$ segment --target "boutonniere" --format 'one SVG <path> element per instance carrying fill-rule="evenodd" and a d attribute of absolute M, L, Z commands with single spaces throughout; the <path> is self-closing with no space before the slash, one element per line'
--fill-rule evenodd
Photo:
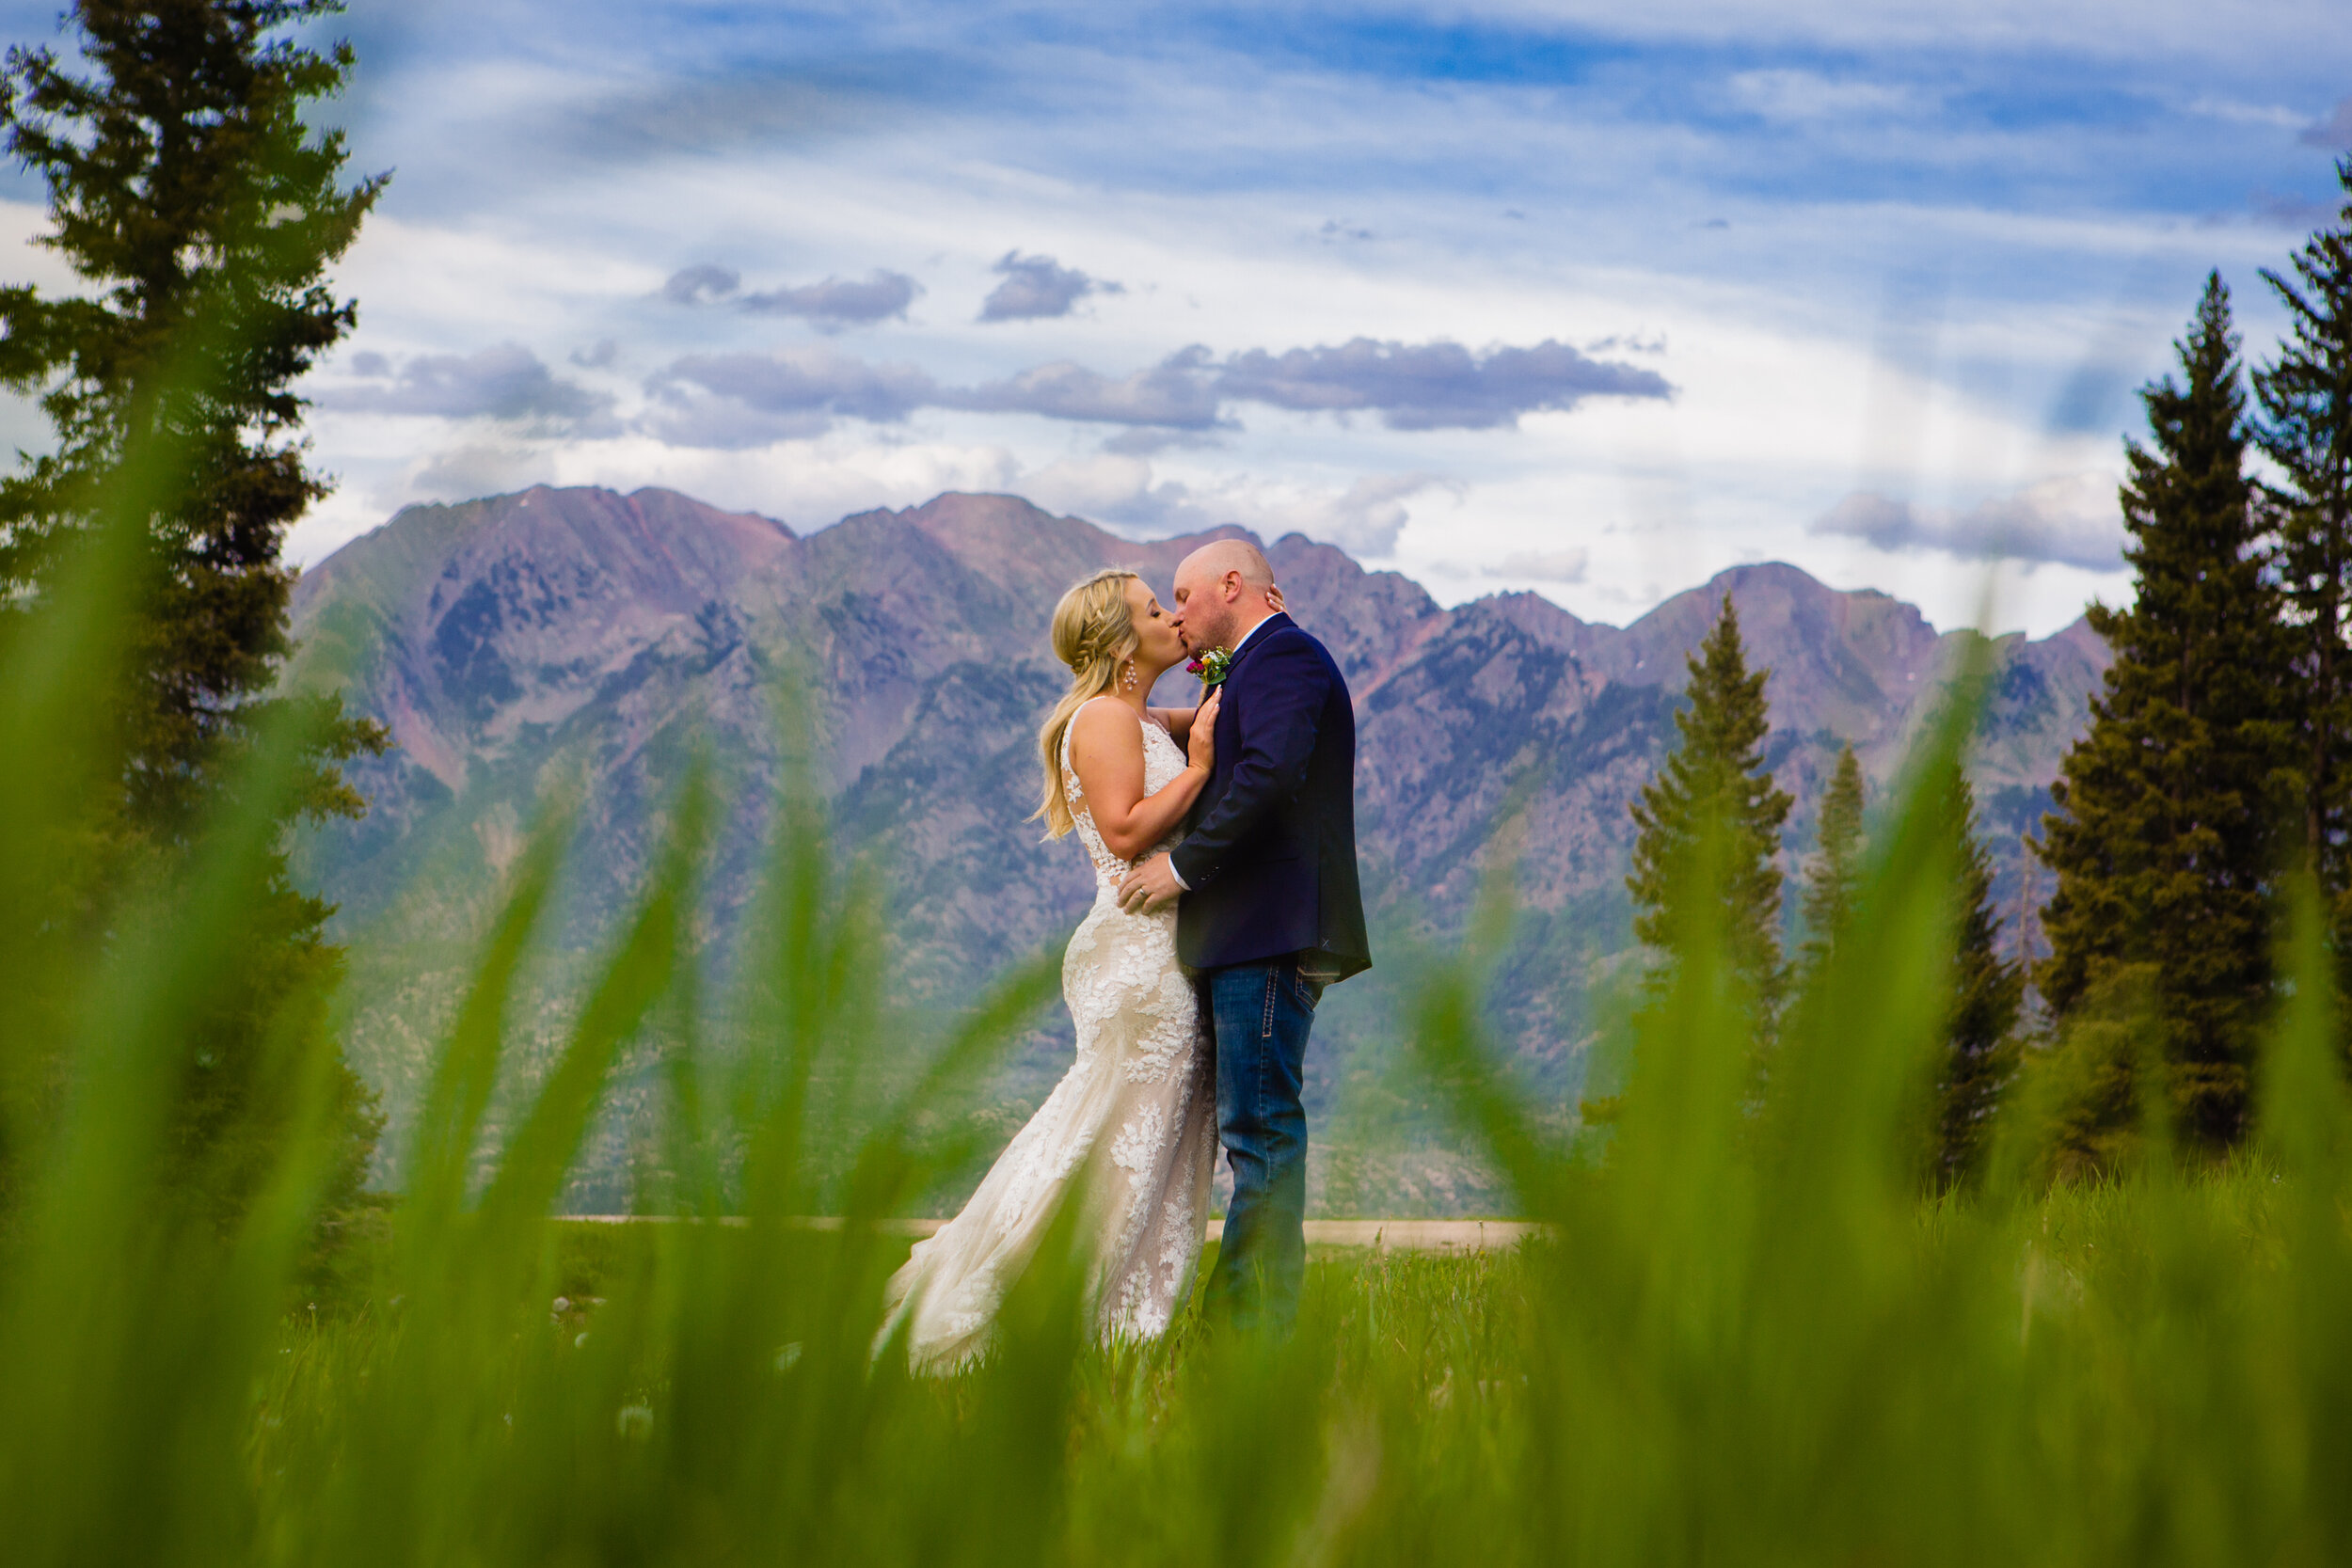
<path fill-rule="evenodd" d="M 1232 657 L 1231 651 L 1221 647 L 1211 647 L 1197 655 L 1186 666 L 1187 673 L 1195 674 L 1201 682 L 1204 692 L 1220 685 L 1227 679 Z"/>

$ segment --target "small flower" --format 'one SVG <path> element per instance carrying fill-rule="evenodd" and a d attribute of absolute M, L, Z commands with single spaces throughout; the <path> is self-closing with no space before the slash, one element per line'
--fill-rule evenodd
<path fill-rule="evenodd" d="M 1230 651 L 1221 647 L 1212 647 L 1203 650 L 1187 664 L 1186 670 L 1200 679 L 1204 692 L 1222 684 L 1229 675 L 1232 656 Z"/>

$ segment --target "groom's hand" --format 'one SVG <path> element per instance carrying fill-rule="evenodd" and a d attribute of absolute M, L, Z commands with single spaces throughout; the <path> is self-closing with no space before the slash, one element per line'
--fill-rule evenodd
<path fill-rule="evenodd" d="M 1161 853 L 1136 867 L 1122 880 L 1118 893 L 1118 901 L 1122 911 L 1136 914 L 1152 913 L 1176 901 L 1184 890 L 1176 880 L 1168 854 Z"/>

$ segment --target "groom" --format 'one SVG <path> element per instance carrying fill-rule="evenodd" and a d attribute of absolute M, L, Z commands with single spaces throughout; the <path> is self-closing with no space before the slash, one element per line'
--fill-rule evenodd
<path fill-rule="evenodd" d="M 1282 613 L 1269 563 L 1254 546 L 1230 538 L 1202 546 L 1179 564 L 1173 586 L 1178 628 L 1195 653 L 1220 646 L 1232 654 L 1216 722 L 1214 768 L 1180 845 L 1136 867 L 1122 882 L 1118 898 L 1130 911 L 1154 910 L 1178 897 L 1178 958 L 1196 974 L 1215 1039 L 1221 1138 L 1234 1188 L 1208 1301 L 1236 1323 L 1287 1329 L 1295 1316 L 1304 1262 L 1307 1129 L 1301 1098 L 1304 1049 L 1324 989 L 1370 966 L 1355 851 L 1353 816 L 1354 726 L 1350 693 L 1326 647 Z"/>

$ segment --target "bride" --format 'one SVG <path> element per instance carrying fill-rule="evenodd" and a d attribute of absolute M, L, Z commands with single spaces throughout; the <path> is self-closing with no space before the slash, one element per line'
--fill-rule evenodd
<path fill-rule="evenodd" d="M 1132 864 L 1172 845 L 1211 770 L 1216 691 L 1197 711 L 1147 708 L 1146 698 L 1160 673 L 1188 657 L 1173 620 L 1136 573 L 1106 569 L 1070 589 L 1052 617 L 1052 646 L 1074 676 L 1040 735 L 1046 781 L 1040 811 L 1053 838 L 1076 830 L 1096 872 L 1096 899 L 1065 951 L 1062 990 L 1076 1030 L 1076 1058 L 1070 1070 L 997 1161 L 961 1212 L 914 1250 L 889 1284 L 878 1353 L 903 1327 L 912 1365 L 920 1371 L 952 1371 L 987 1350 L 995 1311 L 1067 1199 L 1083 1204 L 1078 1219 L 1092 1259 L 1089 1297 L 1097 1333 L 1105 1339 L 1159 1336 L 1188 1297 L 1203 1242 L 1217 1137 L 1215 1064 L 1191 984 L 1176 961 L 1174 905 L 1149 916 L 1122 911 L 1115 893 Z"/>

